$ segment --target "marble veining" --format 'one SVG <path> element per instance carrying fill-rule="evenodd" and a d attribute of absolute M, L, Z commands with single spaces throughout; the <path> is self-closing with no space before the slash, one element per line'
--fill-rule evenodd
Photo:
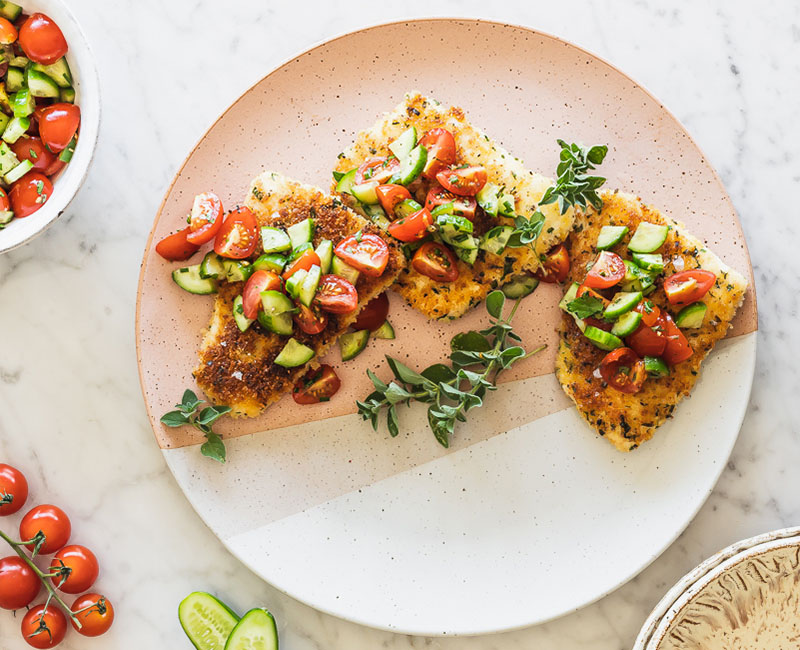
<path fill-rule="evenodd" d="M 626 3 L 598 0 L 552 3 L 460 1 L 381 3 L 352 0 L 344 12 L 333 3 L 225 3 L 69 0 L 97 55 L 105 111 L 96 158 L 85 185 L 60 222 L 31 244 L 0 258 L 0 458 L 26 470 L 35 501 L 61 503 L 73 517 L 73 540 L 92 546 L 102 563 L 98 586 L 114 600 L 119 617 L 110 635 L 91 642 L 70 634 L 64 649 L 189 648 L 176 619 L 177 602 L 192 589 L 212 590 L 240 610 L 260 604 L 269 607 L 279 620 L 283 647 L 289 650 L 388 649 L 485 650 L 615 650 L 629 648 L 649 611 L 680 576 L 718 549 L 738 539 L 797 523 L 800 518 L 800 475 L 796 472 L 800 435 L 794 408 L 800 376 L 793 361 L 800 356 L 798 324 L 797 208 L 792 198 L 800 188 L 800 84 L 800 6 L 788 2 Z M 754 264 L 760 309 L 759 350 L 754 388 L 741 435 L 717 488 L 691 525 L 669 550 L 630 583 L 585 609 L 541 626 L 495 636 L 454 640 L 414 638 L 371 630 L 321 614 L 275 591 L 229 555 L 191 509 L 169 473 L 147 425 L 136 373 L 133 321 L 139 263 L 153 217 L 170 180 L 190 148 L 231 100 L 280 62 L 324 38 L 377 22 L 428 15 L 464 15 L 518 23 L 560 35 L 603 56 L 649 88 L 687 127 L 718 170 L 740 214 Z M 18 636 L 19 619 L 0 611 L 0 647 L 15 650 L 27 647 Z M 0 521 L 4 529 L 14 529 L 18 516 Z"/>

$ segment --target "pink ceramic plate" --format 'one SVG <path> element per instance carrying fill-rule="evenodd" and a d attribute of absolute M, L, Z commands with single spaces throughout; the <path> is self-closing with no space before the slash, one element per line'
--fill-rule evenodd
<path fill-rule="evenodd" d="M 204 520 L 245 563 L 276 586 L 322 610 L 369 625 L 422 634 L 470 634 L 507 629 L 545 620 L 587 604 L 627 580 L 654 559 L 683 529 L 712 489 L 738 433 L 752 378 L 757 320 L 752 290 L 727 341 L 713 354 L 693 395 L 654 439 L 632 454 L 620 455 L 586 428 L 562 394 L 551 372 L 554 347 L 519 370 L 458 433 L 451 450 L 439 448 L 426 428 L 421 411 L 401 413 L 405 434 L 396 439 L 374 432 L 354 415 L 354 399 L 370 392 L 364 369 L 381 367 L 384 353 L 419 363 L 444 356 L 447 335 L 485 320 L 482 308 L 446 328 L 428 323 L 393 296 L 390 317 L 400 334 L 395 342 L 378 341 L 350 364 L 341 364 L 336 350 L 329 357 L 343 377 L 344 389 L 330 404 L 300 409 L 287 398 L 255 420 L 218 423 L 228 440 L 229 461 L 224 467 L 200 456 L 194 431 L 167 430 L 157 421 L 188 385 L 212 299 L 185 294 L 170 281 L 171 265 L 153 253 L 152 243 L 180 226 L 195 193 L 213 188 L 229 208 L 241 201 L 252 177 L 267 168 L 328 188 L 336 155 L 411 89 L 464 108 L 468 118 L 535 170 L 552 176 L 558 154 L 557 139 L 610 145 L 602 171 L 610 187 L 636 193 L 687 225 L 730 264 L 753 279 L 737 215 L 717 177 L 682 126 L 645 90 L 608 64 L 569 43 L 521 27 L 470 20 L 433 19 L 382 25 L 335 39 L 292 59 L 249 90 L 215 123 L 188 158 L 165 197 L 144 256 L 137 315 L 137 341 L 143 392 L 156 437 L 181 487 Z M 546 286 L 526 300 L 516 322 L 528 346 L 556 340 L 558 287 Z"/>

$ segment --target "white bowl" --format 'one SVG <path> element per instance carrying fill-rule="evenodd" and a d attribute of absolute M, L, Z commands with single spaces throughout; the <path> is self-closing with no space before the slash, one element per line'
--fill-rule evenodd
<path fill-rule="evenodd" d="M 55 179 L 53 194 L 41 209 L 28 217 L 14 220 L 0 232 L 0 253 L 11 250 L 29 241 L 48 228 L 65 210 L 81 186 L 86 176 L 96 148 L 100 119 L 99 79 L 91 49 L 77 21 L 61 0 L 16 0 L 26 13 L 42 12 L 54 20 L 60 27 L 67 41 L 69 48 L 67 59 L 75 81 L 76 103 L 81 108 L 81 122 L 77 146 L 71 161 Z"/>

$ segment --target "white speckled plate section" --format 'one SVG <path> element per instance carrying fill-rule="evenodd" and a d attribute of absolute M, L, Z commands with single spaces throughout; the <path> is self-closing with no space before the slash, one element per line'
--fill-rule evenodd
<path fill-rule="evenodd" d="M 298 493 L 310 492 L 316 499 L 330 492 L 317 472 L 300 456 L 295 464 L 272 465 L 270 438 L 256 434 L 229 441 L 230 465 L 223 467 L 201 458 L 195 446 L 163 451 L 169 465 L 197 512 L 241 560 L 275 586 L 316 608 L 366 625 L 422 635 L 481 634 L 539 623 L 586 605 L 630 579 L 658 556 L 688 524 L 713 488 L 736 439 L 749 396 L 755 357 L 756 333 L 722 342 L 708 361 L 693 394 L 651 442 L 631 454 L 621 454 L 590 431 L 571 407 L 404 471 L 373 480 L 303 508 Z M 390 441 L 348 416 L 323 426 L 347 425 L 349 437 L 360 438 L 371 454 L 380 454 L 388 444 L 411 445 L 411 440 Z M 348 471 L 347 464 L 331 466 L 325 476 L 340 476 Z M 525 381 L 554 381 L 550 376 Z M 412 438 L 429 436 L 423 429 Z M 502 388 L 515 391 L 516 382 Z"/>

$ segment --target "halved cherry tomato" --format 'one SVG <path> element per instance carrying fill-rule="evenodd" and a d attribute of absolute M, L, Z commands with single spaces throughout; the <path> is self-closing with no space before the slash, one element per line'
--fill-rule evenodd
<path fill-rule="evenodd" d="M 19 530 L 20 538 L 24 543 L 42 537 L 44 541 L 39 548 L 39 554 L 45 555 L 53 553 L 62 548 L 68 542 L 71 532 L 71 523 L 67 515 L 57 506 L 45 504 L 37 506 L 29 511 L 20 522 Z"/>
<path fill-rule="evenodd" d="M 368 276 L 375 277 L 382 275 L 388 263 L 389 255 L 388 244 L 380 237 L 373 234 L 359 234 L 350 236 L 341 241 L 335 248 L 334 253 L 345 262 Z"/>
<path fill-rule="evenodd" d="M 419 142 L 427 151 L 427 160 L 422 175 L 429 179 L 434 179 L 439 172 L 455 163 L 456 159 L 456 148 L 454 136 L 451 132 L 443 128 L 433 128 L 420 138 Z"/>
<path fill-rule="evenodd" d="M 378 330 L 386 320 L 389 309 L 389 300 L 386 291 L 371 300 L 360 312 L 353 326 L 357 330 L 368 329 L 372 331 Z"/>
<path fill-rule="evenodd" d="M 452 169 L 445 169 L 436 174 L 437 181 L 447 190 L 461 196 L 475 196 L 483 187 L 487 181 L 487 170 L 482 166 L 471 166 Z"/>
<path fill-rule="evenodd" d="M 199 246 L 188 242 L 187 237 L 191 230 L 188 226 L 180 231 L 167 236 L 157 243 L 155 247 L 156 252 L 165 259 L 171 261 L 180 261 L 187 260 L 199 250 Z"/>
<path fill-rule="evenodd" d="M 296 403 L 303 405 L 313 404 L 321 402 L 327 402 L 338 391 L 341 386 L 341 381 L 331 366 L 323 363 L 320 367 L 312 371 L 296 383 L 293 390 L 293 398 Z"/>
<path fill-rule="evenodd" d="M 588 295 L 601 301 L 606 308 L 610 303 L 610 301 L 602 295 L 590 288 L 584 284 L 579 286 L 576 295 L 577 298 Z"/>
<path fill-rule="evenodd" d="M 418 272 L 439 282 L 451 282 L 457 279 L 459 275 L 456 258 L 447 246 L 438 242 L 426 242 L 417 251 L 412 259 L 411 266 Z"/>
<path fill-rule="evenodd" d="M 599 289 L 605 289 L 613 286 L 619 283 L 625 277 L 626 269 L 624 262 L 620 256 L 615 253 L 607 251 L 602 251 L 587 274 L 583 284 L 589 287 Z"/>
<path fill-rule="evenodd" d="M 39 593 L 41 586 L 41 582 L 36 574 L 25 561 L 15 555 L 0 559 L 0 608 L 11 610 L 16 610 L 30 605 Z"/>
<path fill-rule="evenodd" d="M 17 512 L 22 508 L 26 501 L 28 496 L 28 484 L 24 475 L 17 469 L 9 465 L 0 463 L 0 516 L 5 516 L 13 514 Z"/>
<path fill-rule="evenodd" d="M 51 178 L 60 172 L 67 164 L 57 158 L 55 158 L 51 164 L 43 171 L 44 174 L 50 178 Z"/>
<path fill-rule="evenodd" d="M 606 384 L 619 391 L 628 394 L 633 394 L 640 390 L 646 378 L 646 372 L 644 362 L 631 348 L 621 347 L 607 354 L 601 362 L 599 371 Z"/>
<path fill-rule="evenodd" d="M 261 306 L 261 293 L 268 290 L 277 291 L 282 291 L 283 287 L 283 283 L 280 276 L 273 272 L 262 270 L 258 270 L 252 274 L 245 284 L 242 295 L 242 300 L 243 314 L 247 319 L 256 319 Z"/>
<path fill-rule="evenodd" d="M 51 562 L 49 573 L 58 573 L 51 580 L 56 587 L 65 593 L 77 594 L 87 591 L 93 585 L 99 574 L 99 566 L 96 557 L 90 549 L 80 545 L 68 545 L 58 551 Z"/>
<path fill-rule="evenodd" d="M 685 336 L 671 318 L 669 314 L 664 313 L 665 326 L 666 332 L 666 345 L 663 354 L 664 361 L 670 365 L 675 365 L 690 358 L 693 354 L 693 350 Z"/>
<path fill-rule="evenodd" d="M 376 189 L 376 193 L 381 204 L 390 220 L 395 219 L 395 207 L 403 201 L 412 198 L 408 189 L 401 185 L 395 184 L 387 184 L 385 185 L 379 185 Z"/>
<path fill-rule="evenodd" d="M 10 201 L 8 196 L 6 192 L 0 187 L 0 211 L 6 211 L 10 210 Z"/>
<path fill-rule="evenodd" d="M 425 237 L 428 233 L 430 228 L 433 224 L 433 218 L 430 213 L 426 208 L 422 209 L 408 216 L 393 222 L 388 227 L 388 231 L 391 236 L 405 243 L 417 241 Z"/>
<path fill-rule="evenodd" d="M 37 137 L 21 137 L 15 143 L 8 145 L 20 161 L 28 160 L 32 163 L 34 171 L 40 171 L 49 177 L 48 171 L 53 164 L 53 162 L 58 160 L 56 156 L 49 150 L 45 146 L 41 139 Z"/>
<path fill-rule="evenodd" d="M 446 190 L 437 183 L 431 186 L 426 197 L 425 207 L 430 211 L 441 205 L 449 203 L 453 203 L 453 213 L 473 220 L 477 206 L 476 200 L 472 197 L 458 196 Z"/>
<path fill-rule="evenodd" d="M 321 260 L 313 248 L 308 248 L 300 254 L 300 256 L 295 259 L 284 272 L 282 276 L 284 280 L 288 280 L 293 274 L 299 270 L 310 270 L 314 265 L 321 266 Z"/>
<path fill-rule="evenodd" d="M 61 643 L 66 633 L 66 617 L 59 608 L 51 605 L 45 610 L 45 605 L 38 605 L 29 610 L 22 619 L 21 626 L 21 632 L 24 639 L 30 646 L 40 649 L 50 649 Z"/>
<path fill-rule="evenodd" d="M 310 335 L 314 335 L 318 334 L 324 330 L 328 321 L 327 315 L 315 306 L 311 308 L 307 307 L 301 303 L 295 303 L 298 311 L 293 314 L 293 319 L 303 332 Z"/>
<path fill-rule="evenodd" d="M 197 195 L 194 199 L 190 217 L 190 232 L 186 240 L 193 244 L 201 245 L 215 238 L 223 222 L 223 207 L 220 199 L 214 192 L 205 192 Z"/>
<path fill-rule="evenodd" d="M 717 277 L 713 272 L 702 269 L 693 269 L 679 272 L 672 275 L 664 280 L 663 287 L 668 300 L 672 305 L 683 306 L 699 301 L 709 291 L 716 281 Z"/>
<path fill-rule="evenodd" d="M 75 620 L 71 620 L 72 625 L 82 636 L 93 637 L 100 636 L 109 630 L 114 620 L 114 609 L 110 601 L 102 595 L 95 593 L 87 593 L 77 598 L 73 603 L 70 609 L 77 619 L 81 626 L 79 629 Z"/>
<path fill-rule="evenodd" d="M 557 245 L 548 251 L 542 264 L 535 274 L 541 281 L 549 283 L 562 283 L 567 279 L 570 267 L 570 260 L 567 247 L 563 243 Z"/>
<path fill-rule="evenodd" d="M 45 14 L 39 13 L 33 13 L 19 29 L 19 43 L 28 58 L 43 65 L 49 65 L 54 63 L 68 52 L 68 46 L 66 40 L 61 30 L 55 22 Z"/>
<path fill-rule="evenodd" d="M 36 111 L 39 133 L 42 140 L 54 153 L 65 149 L 77 132 L 80 122 L 80 109 L 77 105 L 66 103 L 56 103 Z"/>
<path fill-rule="evenodd" d="M 18 30 L 8 19 L 0 17 L 0 44 L 9 45 L 14 43 L 18 37 Z"/>
<path fill-rule="evenodd" d="M 641 322 L 636 330 L 625 339 L 627 343 L 639 356 L 661 356 L 664 352 L 667 343 L 666 332 L 666 326 L 662 313 L 655 326 L 648 326 Z"/>
<path fill-rule="evenodd" d="M 329 274 L 322 276 L 317 292 L 314 299 L 314 304 L 327 312 L 337 314 L 345 314 L 354 311 L 358 305 L 358 296 L 357 291 L 353 285 L 345 279 L 338 276 Z"/>
<path fill-rule="evenodd" d="M 652 327 L 658 324 L 661 316 L 661 309 L 652 301 L 647 298 L 643 298 L 634 309 L 642 315 L 642 323 L 648 327 Z"/>
<path fill-rule="evenodd" d="M 243 259 L 249 257 L 254 251 L 258 243 L 258 224 L 255 216 L 247 207 L 239 207 L 229 213 L 216 236 L 214 246 L 215 252 L 221 256 L 233 259 Z"/>
<path fill-rule="evenodd" d="M 376 181 L 380 184 L 387 183 L 399 166 L 399 161 L 393 157 L 370 157 L 357 169 L 355 177 L 355 184 L 361 184 L 370 181 Z"/>
<path fill-rule="evenodd" d="M 12 185 L 9 194 L 11 207 L 17 218 L 26 217 L 36 212 L 45 204 L 52 194 L 53 188 L 52 182 L 40 172 L 30 171 Z"/>

